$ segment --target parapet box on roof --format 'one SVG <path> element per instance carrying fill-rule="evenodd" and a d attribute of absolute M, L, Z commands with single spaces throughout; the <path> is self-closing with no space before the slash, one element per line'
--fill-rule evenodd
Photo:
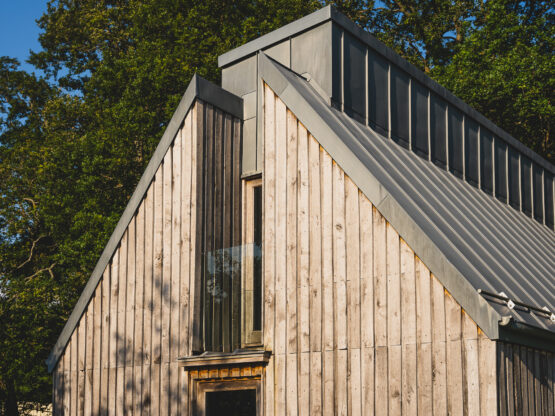
<path fill-rule="evenodd" d="M 327 7 L 220 56 L 222 88 L 194 76 L 47 362 L 54 379 L 54 414 L 182 414 L 186 415 L 379 414 L 517 414 L 555 414 L 554 167 L 395 54 L 332 7 Z"/>

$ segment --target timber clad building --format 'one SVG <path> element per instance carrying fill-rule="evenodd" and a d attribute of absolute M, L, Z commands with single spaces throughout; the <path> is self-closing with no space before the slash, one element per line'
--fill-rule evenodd
<path fill-rule="evenodd" d="M 554 167 L 395 54 L 331 7 L 327 7 L 221 56 L 222 88 L 195 76 L 187 89 L 127 207 L 48 360 L 54 379 L 53 398 L 56 415 L 180 414 L 185 415 L 416 415 L 555 415 L 555 286 Z"/>

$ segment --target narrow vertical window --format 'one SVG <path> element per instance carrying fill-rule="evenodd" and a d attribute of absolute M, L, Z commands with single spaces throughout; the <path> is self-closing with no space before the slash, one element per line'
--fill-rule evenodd
<path fill-rule="evenodd" d="M 250 346 L 260 345 L 262 338 L 261 334 L 262 328 L 262 293 L 263 289 L 262 280 L 262 232 L 263 202 L 262 182 L 259 178 L 244 181 L 243 232 L 243 280 L 242 284 L 243 290 L 243 346 Z"/>

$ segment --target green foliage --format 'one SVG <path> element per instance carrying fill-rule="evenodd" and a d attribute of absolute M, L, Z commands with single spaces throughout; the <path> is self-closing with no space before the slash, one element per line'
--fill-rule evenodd
<path fill-rule="evenodd" d="M 20 70 L 17 61 L 0 56 L 0 410 L 9 396 L 19 400 L 49 402 L 51 380 L 43 363 L 73 307 L 193 73 L 219 83 L 217 56 L 321 7 L 325 1 L 311 0 L 206 1 L 182 0 L 51 0 L 40 22 L 42 49 L 33 54 L 30 61 L 46 75 L 41 78 Z M 553 124 L 553 15 L 546 2 L 522 2 L 503 0 L 379 1 L 347 0 L 334 2 L 338 8 L 412 62 L 543 155 L 553 158 L 553 142 L 549 135 Z"/>
<path fill-rule="evenodd" d="M 552 2 L 542 1 L 527 1 L 491 0 L 484 5 L 476 16 L 476 26 L 458 46 L 448 65 L 435 67 L 431 75 L 440 83 L 538 153 L 551 161 L 555 160 L 555 149 L 552 134 L 554 125 L 555 59 L 555 29 L 554 22 L 555 12 Z"/>

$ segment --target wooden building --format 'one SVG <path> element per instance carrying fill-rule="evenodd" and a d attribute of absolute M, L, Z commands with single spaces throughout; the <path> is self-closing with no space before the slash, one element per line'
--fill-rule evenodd
<path fill-rule="evenodd" d="M 555 301 L 554 167 L 384 46 L 330 6 L 319 11 L 221 56 L 222 89 L 195 75 L 47 362 L 54 379 L 53 400 L 56 415 L 121 415 L 125 414 L 182 415 L 399 415 L 555 415 Z"/>

